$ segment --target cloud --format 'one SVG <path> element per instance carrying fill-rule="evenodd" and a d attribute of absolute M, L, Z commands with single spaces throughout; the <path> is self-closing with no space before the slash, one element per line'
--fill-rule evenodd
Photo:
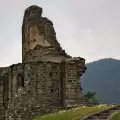
<path fill-rule="evenodd" d="M 119 42 L 120 36 L 120 15 L 119 13 L 120 9 L 119 4 L 120 6 L 120 1 L 118 0 L 62 0 L 32 0 L 18 1 L 14 0 L 8 1 L 6 0 L 2 1 L 0 0 L 0 17 L 1 15 L 0 24 L 1 28 L 0 29 L 0 55 L 1 53 L 0 62 L 0 66 L 16 63 L 21 61 L 21 40 L 22 42 L 21 33 L 21 28 L 24 10 L 30 5 L 35 4 L 41 6 L 43 9 L 43 16 L 45 16 L 52 20 L 57 34 L 57 38 L 61 44 L 64 49 L 70 54 L 74 56 L 79 56 L 84 57 L 87 61 L 87 62 L 96 60 L 101 58 L 102 57 L 114 57 L 120 59 L 119 50 L 120 52 L 120 46 L 119 48 L 120 40 Z"/>

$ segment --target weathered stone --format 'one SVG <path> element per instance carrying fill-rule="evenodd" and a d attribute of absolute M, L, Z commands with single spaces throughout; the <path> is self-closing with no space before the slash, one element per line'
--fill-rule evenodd
<path fill-rule="evenodd" d="M 82 91 L 80 89 L 80 80 L 79 82 L 80 77 L 85 71 L 86 67 L 85 66 L 85 59 L 78 57 L 73 58 L 66 53 L 61 47 L 59 43 L 56 38 L 56 34 L 52 22 L 46 18 L 42 17 L 42 8 L 34 5 L 26 9 L 25 12 L 23 21 L 22 32 L 22 63 L 12 65 L 6 68 L 0 68 L 0 87 L 1 85 L 0 92 L 0 120 L 32 120 L 32 117 L 36 115 L 41 115 L 56 111 L 56 109 L 61 109 L 62 107 L 67 108 L 73 104 L 77 104 L 81 102 L 82 95 Z"/>
<path fill-rule="evenodd" d="M 56 38 L 56 34 L 53 25 L 53 23 L 49 20 L 48 19 L 41 16 L 42 14 L 42 8 L 35 6 L 30 6 L 25 12 L 24 17 L 22 29 L 23 53 L 23 62 L 31 62 L 35 61 L 43 60 L 41 57 L 45 56 L 44 57 L 44 60 L 46 60 L 50 59 L 52 54 L 54 55 L 55 54 L 54 58 L 57 59 L 58 55 L 60 57 L 61 55 L 68 58 L 71 57 L 67 55 L 63 49 L 62 51 L 62 49 Z"/>

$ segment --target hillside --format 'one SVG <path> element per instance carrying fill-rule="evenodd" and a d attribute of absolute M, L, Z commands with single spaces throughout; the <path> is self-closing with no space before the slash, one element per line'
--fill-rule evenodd
<path fill-rule="evenodd" d="M 100 105 L 91 107 L 83 106 L 75 108 L 69 110 L 65 110 L 57 112 L 54 114 L 50 114 L 42 116 L 37 116 L 34 118 L 32 119 L 35 120 L 79 120 L 83 119 L 83 117 L 87 116 L 94 113 L 98 112 L 102 110 L 104 110 L 108 108 L 113 107 L 112 105 Z"/>
<path fill-rule="evenodd" d="M 120 60 L 112 59 L 113 58 L 109 58 L 107 59 L 103 59 L 93 62 L 89 63 L 86 65 L 87 67 L 86 73 L 81 77 L 81 82 L 84 94 L 87 91 L 93 91 L 97 93 L 97 95 L 96 97 L 101 101 L 99 102 L 106 103 L 120 103 Z"/>

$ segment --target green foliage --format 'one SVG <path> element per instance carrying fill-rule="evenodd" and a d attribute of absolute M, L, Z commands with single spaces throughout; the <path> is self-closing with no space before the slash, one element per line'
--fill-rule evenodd
<path fill-rule="evenodd" d="M 96 93 L 94 92 L 88 91 L 90 92 L 88 92 L 84 94 L 84 98 L 86 102 L 94 103 L 98 103 L 97 99 L 95 97 Z"/>

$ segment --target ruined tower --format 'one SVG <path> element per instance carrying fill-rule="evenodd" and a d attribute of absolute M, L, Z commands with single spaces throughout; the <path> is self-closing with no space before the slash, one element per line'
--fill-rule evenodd
<path fill-rule="evenodd" d="M 42 8 L 34 5 L 29 7 L 25 11 L 23 20 L 22 31 L 22 63 L 12 65 L 3 69 L 0 69 L 0 85 L 2 86 L 0 90 L 1 95 L 0 98 L 0 109 L 1 111 L 0 116 L 1 120 L 32 120 L 33 116 L 46 114 L 51 112 L 56 109 L 60 109 L 65 107 L 68 105 L 81 104 L 82 92 L 80 88 L 80 76 L 84 73 L 86 69 L 85 64 L 85 59 L 80 57 L 72 57 L 68 55 L 62 48 L 56 38 L 56 34 L 54 29 L 53 24 L 48 18 L 42 17 Z"/>
<path fill-rule="evenodd" d="M 61 47 L 56 38 L 56 34 L 54 29 L 53 24 L 48 18 L 42 17 L 42 8 L 39 7 L 35 5 L 28 7 L 25 11 L 24 16 L 22 28 L 22 46 L 23 44 L 22 51 L 22 61 L 25 62 L 36 62 L 42 60 L 53 60 L 53 59 L 57 61 L 61 61 L 62 60 L 66 57 L 66 58 L 70 58 Z"/>

